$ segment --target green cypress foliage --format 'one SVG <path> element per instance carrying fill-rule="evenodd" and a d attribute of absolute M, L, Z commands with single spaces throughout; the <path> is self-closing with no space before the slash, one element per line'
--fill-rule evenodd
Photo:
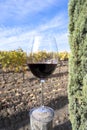
<path fill-rule="evenodd" d="M 69 36 L 69 40 L 71 52 L 69 64 L 69 81 L 68 90 L 69 106 L 70 118 L 72 125 L 72 129 L 75 130 L 87 130 L 87 0 L 69 0 Z"/>

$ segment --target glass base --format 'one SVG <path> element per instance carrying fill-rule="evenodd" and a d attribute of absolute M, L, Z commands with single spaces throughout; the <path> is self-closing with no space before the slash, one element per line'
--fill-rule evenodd
<path fill-rule="evenodd" d="M 40 106 L 42 107 L 34 108 L 30 111 L 30 124 L 31 130 L 52 130 L 53 119 L 54 115 L 54 110 L 52 108 L 45 106 Z"/>
<path fill-rule="evenodd" d="M 30 112 L 30 116 L 31 116 L 36 120 L 43 122 L 49 122 L 53 119 L 54 115 L 54 110 L 51 108 L 47 106 L 41 106 L 37 108 L 33 108 Z"/>

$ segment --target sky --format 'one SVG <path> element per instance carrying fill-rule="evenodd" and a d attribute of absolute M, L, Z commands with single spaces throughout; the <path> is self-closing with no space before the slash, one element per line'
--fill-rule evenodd
<path fill-rule="evenodd" d="M 0 50 L 7 50 L 7 51 L 11 50 L 15 50 L 20 48 L 24 50 L 28 49 L 26 48 L 31 48 L 32 44 L 32 37 L 38 33 L 48 34 L 52 34 L 55 35 L 56 40 L 59 52 L 60 51 L 70 51 L 69 47 L 68 38 L 68 0 L 0 0 Z"/>

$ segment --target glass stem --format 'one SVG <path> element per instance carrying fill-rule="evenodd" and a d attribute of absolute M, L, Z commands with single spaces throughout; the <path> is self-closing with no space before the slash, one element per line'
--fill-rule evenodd
<path fill-rule="evenodd" d="M 43 92 L 44 84 L 45 81 L 42 79 L 40 80 L 41 84 L 41 105 L 44 106 L 44 96 Z"/>

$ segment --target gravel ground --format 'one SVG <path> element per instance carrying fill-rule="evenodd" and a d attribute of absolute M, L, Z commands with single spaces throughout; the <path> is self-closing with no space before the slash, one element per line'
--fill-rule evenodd
<path fill-rule="evenodd" d="M 30 71 L 26 71 L 24 75 L 24 81 L 23 78 L 23 73 L 15 73 L 9 72 L 11 73 L 5 73 L 3 77 L 3 73 L 0 73 L 0 130 L 30 130 L 29 119 L 29 111 L 34 107 L 40 106 L 41 102 L 41 91 L 40 84 L 37 78 L 32 75 Z M 68 67 L 66 64 L 65 66 L 57 67 L 55 71 L 46 81 L 44 85 L 44 104 L 54 109 L 55 113 L 54 119 L 53 122 L 53 130 L 71 130 L 71 125 L 69 120 L 68 103 L 67 91 L 68 79 Z"/>

